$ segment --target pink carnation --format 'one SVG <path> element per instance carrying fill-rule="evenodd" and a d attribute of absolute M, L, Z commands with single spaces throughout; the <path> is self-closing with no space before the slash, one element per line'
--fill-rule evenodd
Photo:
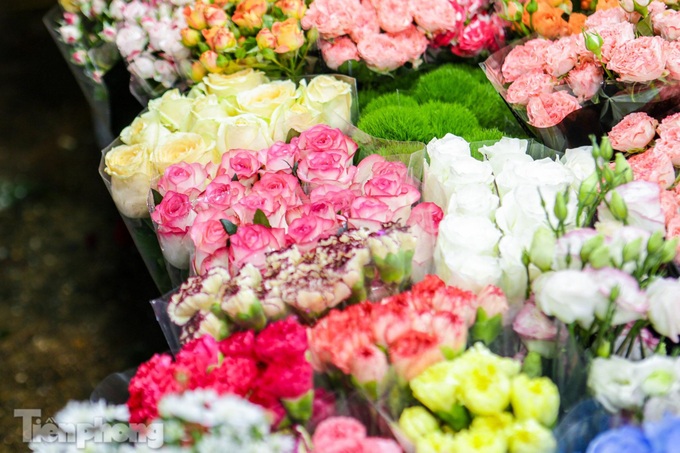
<path fill-rule="evenodd" d="M 499 29 L 496 22 L 492 20 L 490 16 L 483 14 L 479 14 L 471 19 L 469 23 L 466 25 L 456 43 L 453 44 L 451 50 L 455 55 L 466 57 L 476 56 L 485 50 L 493 51 L 497 50 L 502 39 L 502 29 Z"/>
<path fill-rule="evenodd" d="M 668 41 L 675 41 L 680 39 L 680 11 L 670 10 L 665 10 L 664 12 L 653 15 L 653 22 L 654 30 L 663 38 Z"/>
<path fill-rule="evenodd" d="M 358 51 L 360 56 L 367 66 L 378 72 L 389 72 L 402 66 L 408 61 L 408 57 L 404 55 L 403 51 L 391 36 L 383 33 L 364 38 L 357 45 Z"/>
<path fill-rule="evenodd" d="M 406 0 L 374 0 L 373 4 L 376 8 L 378 20 L 381 28 L 388 33 L 397 33 L 406 29 L 412 24 L 413 18 L 410 6 L 410 1 Z"/>
<path fill-rule="evenodd" d="M 502 66 L 502 72 L 505 82 L 513 82 L 523 74 L 537 69 L 542 70 L 545 63 L 545 50 L 552 45 L 551 41 L 540 39 L 534 39 L 512 49 L 505 59 Z"/>
<path fill-rule="evenodd" d="M 666 69 L 668 72 L 668 78 L 676 81 L 680 81 L 680 41 L 676 41 L 672 42 L 664 42 L 664 51 L 666 62 Z"/>
<path fill-rule="evenodd" d="M 314 446 L 314 451 L 322 452 L 333 451 L 337 451 L 337 444 L 351 440 L 355 441 L 359 443 L 366 438 L 366 428 L 357 420 L 351 417 L 337 416 L 322 421 L 317 427 L 312 439 Z"/>
<path fill-rule="evenodd" d="M 642 111 L 637 113 L 632 113 L 623 118 L 618 124 L 613 127 L 608 136 L 612 146 L 616 150 L 626 152 L 637 150 L 643 150 L 653 139 L 655 135 L 655 129 L 659 122 Z"/>
<path fill-rule="evenodd" d="M 601 65 L 590 61 L 578 66 L 569 72 L 567 78 L 567 82 L 572 91 L 577 97 L 579 101 L 585 101 L 591 99 L 599 90 L 603 82 L 603 71 Z"/>
<path fill-rule="evenodd" d="M 380 33 L 380 25 L 378 21 L 377 11 L 370 0 L 361 0 L 361 7 L 353 13 L 353 24 L 348 33 L 352 40 L 356 43 L 360 42 L 363 39 Z"/>
<path fill-rule="evenodd" d="M 654 147 L 657 151 L 662 152 L 670 158 L 674 166 L 680 166 L 680 125 L 675 127 L 666 129 L 661 133 L 659 138 L 655 143 Z"/>
<path fill-rule="evenodd" d="M 531 125 L 538 127 L 545 128 L 554 126 L 558 124 L 570 113 L 581 108 L 577 99 L 566 92 L 561 91 L 538 95 L 530 99 L 527 105 L 527 110 L 528 120 Z"/>
<path fill-rule="evenodd" d="M 506 101 L 512 104 L 526 105 L 530 98 L 537 96 L 542 93 L 549 93 L 553 91 L 554 82 L 552 77 L 537 68 L 521 75 L 508 87 L 506 95 Z"/>
<path fill-rule="evenodd" d="M 429 33 L 438 33 L 448 31 L 456 28 L 458 23 L 463 21 L 464 17 L 453 6 L 449 0 L 432 0 L 427 2 L 421 1 L 411 2 L 414 18 L 418 26 Z"/>
<path fill-rule="evenodd" d="M 319 45 L 324 61 L 329 68 L 335 70 L 345 62 L 351 60 L 359 61 L 359 56 L 357 48 L 353 41 L 349 37 L 344 36 L 335 39 L 332 43 L 324 40 L 320 41 Z"/>
<path fill-rule="evenodd" d="M 628 15 L 620 6 L 608 9 L 597 11 L 588 17 L 585 22 L 585 26 L 586 30 L 608 25 L 613 25 L 620 24 L 627 21 Z"/>
<path fill-rule="evenodd" d="M 671 186 L 675 179 L 675 173 L 671 159 L 668 155 L 653 148 L 629 158 L 628 161 L 633 171 L 634 179 L 639 180 L 643 180 L 657 183 L 663 188 L 667 188 Z"/>
<path fill-rule="evenodd" d="M 680 127 L 680 112 L 673 114 L 666 117 L 662 120 L 656 131 L 660 135 L 665 131 L 676 127 Z"/>
<path fill-rule="evenodd" d="M 321 37 L 325 39 L 329 39 L 341 36 L 345 34 L 354 27 L 354 23 L 353 12 L 360 8 L 360 4 L 358 0 L 314 0 L 301 21 L 302 27 L 306 30 L 316 27 Z"/>
<path fill-rule="evenodd" d="M 663 75 L 665 69 L 666 63 L 663 47 L 664 40 L 657 36 L 652 37 L 641 37 L 625 43 L 615 49 L 610 60 L 607 64 L 607 68 L 612 71 L 616 72 L 619 76 L 618 80 L 626 82 L 646 82 L 658 79 Z"/>
<path fill-rule="evenodd" d="M 635 28 L 633 24 L 629 22 L 625 22 L 623 23 L 599 27 L 595 30 L 602 38 L 603 42 L 601 48 L 602 63 L 608 63 L 612 57 L 615 50 L 627 42 L 633 41 L 635 38 Z"/>
<path fill-rule="evenodd" d="M 545 64 L 544 68 L 545 72 L 555 77 L 559 77 L 569 72 L 577 63 L 579 49 L 578 46 L 572 37 L 563 37 L 556 41 L 545 50 Z"/>
<path fill-rule="evenodd" d="M 665 218 L 665 223 L 667 224 L 675 217 L 679 215 L 680 206 L 674 192 L 667 190 L 661 190 L 660 193 L 660 198 L 661 208 L 664 214 Z"/>
<path fill-rule="evenodd" d="M 415 26 L 411 25 L 404 30 L 398 33 L 390 34 L 396 45 L 400 50 L 406 60 L 416 65 L 422 55 L 427 49 L 429 42 L 425 35 L 420 31 Z"/>

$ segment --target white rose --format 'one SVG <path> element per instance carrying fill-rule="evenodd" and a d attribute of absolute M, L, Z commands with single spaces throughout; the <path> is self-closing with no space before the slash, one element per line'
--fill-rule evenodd
<path fill-rule="evenodd" d="M 243 114 L 238 116 L 224 119 L 219 126 L 217 137 L 217 149 L 221 155 L 232 149 L 245 149 L 257 151 L 268 148 L 273 142 L 269 133 L 269 129 L 268 125 L 263 119 L 251 114 Z"/>
<path fill-rule="evenodd" d="M 435 262 L 437 274 L 449 285 L 454 286 L 477 293 L 481 292 L 486 286 L 491 285 L 499 286 L 502 274 L 498 258 L 494 257 L 471 254 L 465 252 L 459 253 L 450 253 L 442 257 L 440 249 L 435 249 Z"/>
<path fill-rule="evenodd" d="M 179 90 L 175 89 L 164 92 L 162 97 L 149 103 L 149 110 L 158 112 L 161 121 L 170 131 L 179 131 L 183 132 L 189 130 L 192 118 L 191 116 L 192 106 L 194 101 L 180 94 Z"/>
<path fill-rule="evenodd" d="M 589 176 L 595 172 L 595 161 L 592 155 L 592 146 L 582 146 L 582 147 L 566 150 L 564 155 L 561 160 L 565 167 L 572 171 L 576 179 L 574 182 L 574 189 L 578 190 L 578 185 Z"/>
<path fill-rule="evenodd" d="M 627 208 L 627 224 L 633 226 L 639 227 L 650 232 L 661 231 L 665 232 L 665 218 L 660 201 L 660 188 L 658 184 L 646 181 L 638 180 L 619 186 L 614 189 L 622 198 Z M 608 206 L 603 201 L 597 209 L 598 219 L 603 222 L 614 222 L 624 224 L 615 219 Z M 609 192 L 605 197 L 607 203 L 611 202 L 612 192 Z"/>
<path fill-rule="evenodd" d="M 165 169 L 173 164 L 181 162 L 206 164 L 216 160 L 212 146 L 207 144 L 203 138 L 199 135 L 194 133 L 181 133 L 177 132 L 168 136 L 151 152 L 151 161 L 159 175 L 164 173 Z"/>
<path fill-rule="evenodd" d="M 649 298 L 649 309 L 648 316 L 655 330 L 668 338 L 675 343 L 678 343 L 680 334 L 680 310 L 677 309 L 680 304 L 680 281 L 676 279 L 666 278 L 654 280 L 647 288 L 647 295 Z"/>
<path fill-rule="evenodd" d="M 440 224 L 436 247 L 440 250 L 443 256 L 455 255 L 459 253 L 468 253 L 478 255 L 497 256 L 497 246 L 501 237 L 501 233 L 489 218 L 478 216 L 466 216 L 446 215 Z"/>
<path fill-rule="evenodd" d="M 478 151 L 483 154 L 490 163 L 493 169 L 494 174 L 497 175 L 501 173 L 505 164 L 509 161 L 516 161 L 514 160 L 529 162 L 534 160 L 526 152 L 527 150 L 528 140 L 504 137 L 493 145 L 483 146 Z"/>
<path fill-rule="evenodd" d="M 618 325 L 627 324 L 634 321 L 645 318 L 649 305 L 647 295 L 640 288 L 637 280 L 627 273 L 621 270 L 613 268 L 604 268 L 596 270 L 588 268 L 587 272 L 593 276 L 598 285 L 600 293 L 609 300 L 611 300 L 611 295 L 616 287 L 618 290 L 618 296 L 615 300 L 615 309 L 612 321 L 612 325 Z M 607 315 L 609 302 L 596 307 L 596 316 L 600 319 L 604 320 Z"/>
<path fill-rule="evenodd" d="M 204 79 L 205 87 L 207 94 L 214 94 L 221 98 L 235 97 L 238 93 L 252 89 L 269 81 L 263 72 L 254 70 L 249 68 L 229 75 L 215 74 L 208 74 Z"/>
<path fill-rule="evenodd" d="M 164 139 L 172 133 L 161 124 L 159 113 L 149 111 L 135 118 L 132 123 L 121 131 L 120 137 L 123 143 L 130 145 L 137 144 L 142 144 L 147 145 L 149 149 L 153 149 L 157 146 L 158 142 Z"/>
<path fill-rule="evenodd" d="M 344 130 L 348 125 L 352 123 L 351 113 L 352 107 L 352 85 L 346 82 L 329 75 L 321 75 L 313 78 L 307 85 L 301 81 L 302 101 L 310 110 L 320 111 L 322 118 L 320 121 L 332 127 Z"/>
<path fill-rule="evenodd" d="M 557 239 L 555 247 L 555 255 L 553 263 L 553 269 L 557 270 L 570 269 L 582 269 L 583 265 L 580 254 L 583 245 L 589 240 L 598 235 L 597 230 L 590 228 L 580 228 L 568 232 Z"/>
<path fill-rule="evenodd" d="M 311 108 L 305 104 L 300 103 L 299 99 L 291 104 L 284 104 L 279 106 L 272 114 L 270 121 L 270 133 L 274 141 L 286 141 L 288 134 L 291 130 L 302 132 L 322 122 L 322 116 L 320 111 Z"/>
<path fill-rule="evenodd" d="M 599 402 L 609 411 L 615 413 L 622 409 L 635 410 L 641 407 L 644 402 L 645 395 L 642 389 L 639 374 L 634 363 L 617 356 L 613 356 L 607 359 L 595 358 L 591 365 L 588 377 L 588 386 L 595 398 Z"/>
<path fill-rule="evenodd" d="M 529 162 L 521 161 L 513 161 L 507 162 L 503 169 L 496 177 L 496 182 L 501 198 L 512 189 L 522 185 L 534 186 L 543 188 L 552 187 L 558 189 L 563 189 L 570 185 L 574 182 L 575 178 L 572 172 L 564 167 L 561 163 L 560 163 L 547 158 Z"/>
<path fill-rule="evenodd" d="M 190 266 L 190 258 L 195 249 L 194 244 L 191 238 L 188 234 L 173 234 L 175 233 L 166 234 L 158 233 L 159 244 L 164 257 L 168 263 L 178 269 L 188 270 Z"/>
<path fill-rule="evenodd" d="M 608 302 L 607 298 L 600 292 L 598 283 L 592 274 L 576 270 L 564 270 L 542 274 L 533 282 L 536 305 L 545 313 L 550 316 L 554 316 L 566 324 L 577 322 L 583 327 L 588 329 L 594 320 L 596 312 L 602 310 L 602 306 L 607 306 Z"/>
<path fill-rule="evenodd" d="M 291 80 L 284 81 L 275 81 L 259 85 L 249 90 L 240 92 L 236 96 L 236 102 L 238 107 L 241 112 L 254 114 L 264 119 L 269 120 L 277 107 L 292 103 L 296 96 L 296 86 Z"/>
<path fill-rule="evenodd" d="M 430 159 L 430 166 L 436 169 L 443 169 L 448 170 L 453 162 L 456 158 L 463 157 L 470 157 L 470 147 L 468 142 L 461 137 L 448 133 L 442 139 L 433 138 L 427 145 L 427 152 Z"/>
<path fill-rule="evenodd" d="M 461 156 L 453 159 L 450 168 L 450 177 L 456 185 L 473 184 L 485 184 L 492 185 L 494 180 L 492 167 L 489 162 L 484 161 L 480 161 L 470 156 Z"/>
<path fill-rule="evenodd" d="M 468 184 L 457 188 L 450 198 L 445 214 L 461 216 L 472 216 L 474 215 L 488 218 L 492 220 L 495 218 L 495 212 L 499 205 L 499 198 L 487 184 Z"/>
<path fill-rule="evenodd" d="M 195 98 L 193 100 L 191 112 L 192 120 L 189 122 L 193 124 L 189 132 L 199 133 L 207 142 L 212 142 L 217 140 L 218 131 L 221 124 L 221 120 L 229 118 L 229 105 L 220 100 L 214 95 L 208 95 Z"/>
<path fill-rule="evenodd" d="M 520 243 L 515 237 L 506 235 L 502 237 L 499 243 L 500 265 L 502 272 L 502 277 L 499 285 L 506 295 L 511 306 L 511 315 L 518 305 L 525 300 L 528 281 L 526 269 L 522 262 L 523 248 Z"/>
<path fill-rule="evenodd" d="M 453 193 L 459 188 L 467 184 L 484 184 L 490 187 L 493 182 L 493 177 L 490 165 L 486 162 L 479 161 L 468 155 L 458 153 L 453 155 L 445 155 L 439 156 L 429 164 L 425 163 L 424 170 L 423 199 L 435 203 L 443 208 L 447 208 Z"/>
<path fill-rule="evenodd" d="M 110 150 L 105 156 L 105 172 L 111 176 L 111 194 L 115 204 L 122 215 L 131 218 L 144 218 L 149 216 L 147 201 L 152 178 L 155 174 L 150 162 L 150 151 L 148 147 L 142 144 L 122 145 Z"/>
<path fill-rule="evenodd" d="M 126 58 L 136 53 L 141 52 L 145 49 L 147 42 L 147 35 L 141 27 L 134 25 L 127 25 L 118 31 L 116 38 L 116 44 L 122 56 Z"/>

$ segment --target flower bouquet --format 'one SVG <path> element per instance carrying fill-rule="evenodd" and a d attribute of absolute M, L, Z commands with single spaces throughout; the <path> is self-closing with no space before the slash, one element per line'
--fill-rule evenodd
<path fill-rule="evenodd" d="M 515 46 L 505 48 L 490 57 L 482 65 L 489 79 L 527 130 L 548 146 L 560 150 L 589 144 L 589 134 L 600 136 L 607 132 L 627 114 L 636 111 L 644 111 L 655 117 L 664 116 L 674 111 L 680 98 L 679 72 L 680 54 L 675 22 L 680 18 L 680 12 L 671 9 L 659 1 L 652 1 L 647 7 L 630 2 L 636 8 L 635 12 L 619 7 L 598 11 L 586 19 L 582 34 L 565 37 L 552 41 L 537 38 L 518 42 Z"/>

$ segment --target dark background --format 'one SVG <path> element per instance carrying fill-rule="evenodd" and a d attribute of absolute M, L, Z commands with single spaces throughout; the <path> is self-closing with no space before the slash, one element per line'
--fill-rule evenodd
<path fill-rule="evenodd" d="M 134 367 L 167 347 L 147 301 L 159 296 L 98 174 L 100 151 L 94 136 L 89 106 L 42 22 L 42 16 L 57 2 L 48 0 L 0 2 L 0 148 L 0 451 L 27 451 L 27 446 L 22 443 L 21 420 L 13 416 L 15 409 L 42 409 L 42 422 L 53 415 L 71 399 L 87 399 L 96 385 L 109 374 Z"/>

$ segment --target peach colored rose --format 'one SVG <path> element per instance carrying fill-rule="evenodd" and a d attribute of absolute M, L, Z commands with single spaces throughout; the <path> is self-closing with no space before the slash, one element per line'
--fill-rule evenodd
<path fill-rule="evenodd" d="M 403 66 L 408 60 L 393 38 L 383 33 L 360 40 L 357 47 L 360 56 L 366 65 L 377 72 L 388 72 Z"/>
<path fill-rule="evenodd" d="M 602 26 L 619 24 L 627 21 L 627 13 L 617 3 L 617 6 L 613 8 L 603 9 L 598 10 L 587 18 L 585 22 L 585 26 L 588 30 Z"/>
<path fill-rule="evenodd" d="M 642 153 L 629 157 L 628 161 L 633 171 L 634 179 L 639 180 L 643 180 L 657 183 L 663 188 L 667 188 L 671 186 L 675 179 L 675 173 L 672 162 L 669 156 L 652 148 Z"/>
<path fill-rule="evenodd" d="M 540 70 L 536 69 L 521 75 L 507 88 L 506 101 L 513 104 L 526 105 L 529 101 L 529 99 L 543 93 L 549 93 L 553 91 L 554 83 L 553 78 Z"/>
<path fill-rule="evenodd" d="M 653 15 L 653 22 L 654 30 L 663 38 L 668 41 L 675 41 L 680 39 L 680 11 L 670 10 L 665 10 L 664 12 Z"/>
<path fill-rule="evenodd" d="M 664 50 L 666 61 L 666 68 L 668 72 L 668 78 L 673 80 L 680 81 L 680 41 L 675 41 L 671 42 L 664 42 Z"/>
<path fill-rule="evenodd" d="M 222 8 L 213 5 L 209 5 L 205 7 L 204 16 L 206 23 L 208 27 L 222 27 L 227 24 L 228 20 L 227 14 L 225 12 Z"/>
<path fill-rule="evenodd" d="M 243 27 L 247 29 L 253 29 L 262 27 L 263 23 L 263 17 L 269 8 L 266 0 L 242 0 L 238 4 L 234 13 L 232 16 L 232 21 L 239 27 Z"/>
<path fill-rule="evenodd" d="M 448 0 L 432 0 L 427 2 L 420 1 L 412 2 L 412 12 L 416 23 L 421 28 L 429 33 L 435 33 L 444 32 L 448 30 L 460 20 L 456 10 Z"/>
<path fill-rule="evenodd" d="M 303 18 L 307 9 L 306 3 L 302 0 L 280 0 L 275 3 L 275 6 L 279 7 L 286 16 L 294 18 L 299 20 Z"/>
<path fill-rule="evenodd" d="M 260 49 L 264 49 L 268 48 L 272 49 L 277 46 L 277 40 L 270 29 L 266 28 L 262 28 L 256 36 L 256 41 Z"/>
<path fill-rule="evenodd" d="M 569 17 L 568 23 L 570 31 L 572 35 L 579 35 L 585 27 L 585 22 L 587 18 L 586 14 L 572 12 L 572 13 Z"/>
<path fill-rule="evenodd" d="M 620 7 L 619 0 L 597 0 L 596 11 L 599 11 L 614 8 Z M 590 0 L 584 0 L 586 7 L 582 2 L 582 9 L 587 9 L 590 4 Z"/>
<path fill-rule="evenodd" d="M 371 1 L 372 0 L 362 0 L 359 9 L 353 12 L 353 22 L 351 27 L 348 32 L 349 35 L 354 42 L 357 43 L 366 38 L 380 33 L 380 27 L 376 10 Z"/>
<path fill-rule="evenodd" d="M 527 113 L 529 122 L 532 126 L 545 128 L 554 126 L 558 124 L 570 113 L 581 108 L 576 98 L 564 91 L 558 91 L 560 92 L 544 93 L 530 99 L 527 105 Z"/>
<path fill-rule="evenodd" d="M 564 37 L 556 41 L 545 50 L 545 60 L 544 71 L 554 77 L 559 77 L 567 73 L 576 65 L 578 56 L 578 47 L 575 41 L 570 37 Z"/>
<path fill-rule="evenodd" d="M 658 121 L 643 112 L 632 113 L 623 118 L 619 123 L 612 128 L 608 135 L 610 141 L 613 148 L 618 151 L 629 152 L 635 150 L 642 151 L 653 140 Z"/>
<path fill-rule="evenodd" d="M 234 35 L 228 29 L 221 27 L 214 27 L 202 30 L 202 33 L 209 47 L 215 51 L 219 51 L 230 50 L 236 46 L 236 40 Z"/>
<path fill-rule="evenodd" d="M 680 127 L 680 112 L 665 117 L 657 128 L 656 132 L 660 135 L 665 131 L 676 127 Z"/>
<path fill-rule="evenodd" d="M 618 80 L 626 82 L 646 82 L 658 79 L 663 75 L 666 63 L 663 48 L 664 40 L 657 36 L 652 37 L 641 37 L 625 43 L 619 46 L 613 51 L 611 59 L 607 64 L 607 69 L 616 72 L 619 76 Z"/>
<path fill-rule="evenodd" d="M 591 99 L 598 91 L 602 85 L 603 81 L 603 68 L 598 64 L 591 61 L 579 65 L 570 72 L 567 77 L 567 83 L 580 102 Z"/>
<path fill-rule="evenodd" d="M 540 39 L 534 39 L 512 49 L 506 57 L 502 66 L 502 71 L 503 77 L 506 83 L 514 81 L 522 75 L 536 69 L 542 70 L 545 63 L 544 57 L 546 48 L 552 45 L 551 41 Z"/>
<path fill-rule="evenodd" d="M 192 28 L 197 30 L 201 30 L 207 27 L 207 25 L 204 13 L 207 5 L 201 2 L 197 2 L 193 7 L 185 6 L 183 13 L 186 22 L 188 26 Z"/>
<path fill-rule="evenodd" d="M 377 15 L 379 24 L 384 31 L 391 33 L 397 33 L 406 29 L 412 24 L 413 18 L 409 0 L 374 0 L 373 4 L 376 8 Z"/>
<path fill-rule="evenodd" d="M 277 38 L 277 47 L 273 49 L 277 53 L 283 53 L 295 51 L 301 47 L 305 43 L 305 38 L 297 19 L 293 18 L 290 18 L 282 22 L 275 22 L 272 27 L 272 34 Z"/>
<path fill-rule="evenodd" d="M 323 40 L 319 41 L 319 46 L 322 53 L 323 59 L 327 66 L 331 69 L 335 70 L 340 66 L 347 61 L 352 60 L 358 61 L 360 58 L 358 52 L 357 47 L 351 39 L 345 36 L 337 38 L 332 42 Z"/>
<path fill-rule="evenodd" d="M 680 167 L 680 126 L 664 129 L 659 138 L 655 143 L 654 148 L 658 151 L 665 153 L 671 160 L 674 166 Z"/>
<path fill-rule="evenodd" d="M 548 39 L 553 39 L 569 35 L 570 29 L 568 22 L 563 19 L 562 16 L 564 12 L 561 8 L 553 7 L 543 3 L 539 3 L 538 9 L 533 15 L 531 19 L 534 25 L 534 29 L 539 35 Z M 524 17 L 526 18 L 525 25 L 528 21 L 530 24 L 529 16 L 525 9 Z"/>
<path fill-rule="evenodd" d="M 303 28 L 306 30 L 316 27 L 321 37 L 325 39 L 332 39 L 346 34 L 353 28 L 354 20 L 353 14 L 361 8 L 360 0 L 315 0 L 310 6 L 301 22 Z"/>

